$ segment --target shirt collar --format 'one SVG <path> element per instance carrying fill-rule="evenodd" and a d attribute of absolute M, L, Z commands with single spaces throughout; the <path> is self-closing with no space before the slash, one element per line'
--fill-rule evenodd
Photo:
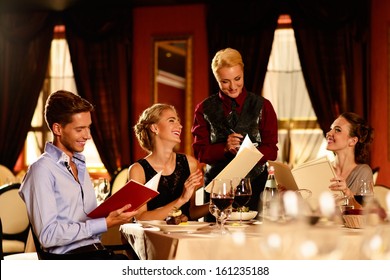
<path fill-rule="evenodd" d="M 219 91 L 219 96 L 221 99 L 223 103 L 227 108 L 231 108 L 231 105 L 232 99 L 225 94 L 220 90 Z M 241 107 L 244 102 L 245 99 L 247 95 L 247 92 L 244 86 L 241 93 L 235 100 L 239 106 L 237 107 Z"/>
<path fill-rule="evenodd" d="M 69 164 L 70 162 L 70 157 L 64 152 L 56 146 L 51 142 L 47 142 L 45 147 L 45 151 L 50 154 L 54 158 L 57 163 L 65 163 Z M 79 153 L 74 153 L 73 157 L 73 161 L 77 160 L 80 161 L 84 163 L 85 161 L 85 157 L 83 154 Z"/>

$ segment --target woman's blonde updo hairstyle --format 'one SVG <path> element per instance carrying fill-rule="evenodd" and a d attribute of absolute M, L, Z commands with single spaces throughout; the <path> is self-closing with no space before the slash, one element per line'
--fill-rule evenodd
<path fill-rule="evenodd" d="M 162 112 L 168 109 L 172 110 L 176 113 L 174 106 L 167 104 L 157 103 L 144 110 L 140 116 L 137 123 L 133 128 L 136 136 L 140 145 L 145 151 L 150 152 L 152 151 L 154 145 L 153 140 L 155 136 L 151 129 L 152 125 L 159 122 L 161 117 Z"/>
<path fill-rule="evenodd" d="M 244 70 L 244 65 L 241 54 L 236 50 L 231 48 L 227 48 L 221 50 L 216 53 L 212 61 L 211 66 L 214 76 L 217 77 L 216 75 L 218 70 L 224 67 L 235 67 L 233 66 L 240 65 Z"/>

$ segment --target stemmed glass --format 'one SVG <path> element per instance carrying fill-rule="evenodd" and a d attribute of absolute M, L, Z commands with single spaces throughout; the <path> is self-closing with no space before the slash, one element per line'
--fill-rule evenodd
<path fill-rule="evenodd" d="M 110 182 L 105 178 L 99 178 L 96 182 L 95 191 L 96 189 L 97 195 L 97 200 L 99 205 L 103 202 L 104 202 L 110 193 Z"/>
<path fill-rule="evenodd" d="M 310 217 L 316 214 L 316 209 L 313 209 L 313 207 L 311 201 L 310 201 L 312 197 L 312 191 L 308 189 L 302 188 L 301 189 L 295 190 L 295 192 L 298 196 L 299 200 L 299 206 L 301 209 L 302 214 L 303 214 Z"/>
<path fill-rule="evenodd" d="M 373 182 L 371 181 L 367 181 L 363 179 L 359 181 L 359 187 L 357 191 L 354 195 L 355 200 L 361 205 L 364 206 L 364 204 L 368 202 L 369 199 L 373 198 L 374 193 L 373 192 Z"/>
<path fill-rule="evenodd" d="M 210 205 L 214 205 L 214 207 L 210 207 L 210 213 L 217 217 L 217 223 L 219 223 L 219 234 L 226 234 L 228 231 L 225 229 L 224 224 L 230 213 L 234 199 L 234 190 L 231 183 L 231 179 L 214 179 L 212 183 L 212 187 L 210 195 Z"/>
<path fill-rule="evenodd" d="M 239 211 L 240 219 L 240 223 L 238 224 L 242 225 L 242 216 L 243 208 L 249 201 L 252 195 L 252 190 L 251 183 L 249 178 L 233 178 L 231 181 L 232 184 L 234 189 L 234 201 L 233 206 L 237 208 L 237 211 Z"/>
<path fill-rule="evenodd" d="M 218 219 L 219 211 L 217 207 L 212 201 L 210 198 L 209 208 L 209 212 L 216 218 L 216 222 L 214 226 L 210 227 L 214 230 L 212 231 L 219 232 L 220 230 L 220 220 Z"/>

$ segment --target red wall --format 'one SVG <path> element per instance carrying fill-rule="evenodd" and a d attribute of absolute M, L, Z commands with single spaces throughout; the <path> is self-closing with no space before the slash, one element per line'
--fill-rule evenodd
<path fill-rule="evenodd" d="M 188 5 L 163 7 L 144 7 L 136 8 L 134 12 L 134 31 L 133 70 L 132 87 L 133 93 L 131 113 L 133 123 L 130 125 L 133 126 L 137 120 L 140 113 L 146 108 L 152 105 L 153 91 L 152 77 L 153 73 L 153 37 L 191 35 L 193 46 L 193 106 L 194 106 L 208 96 L 208 73 L 209 65 L 207 51 L 207 43 L 205 21 L 206 23 L 204 5 Z M 145 152 L 140 148 L 132 130 L 133 144 L 131 157 L 133 162 L 145 156 Z"/>
<path fill-rule="evenodd" d="M 390 40 L 389 35 L 390 31 L 390 0 L 371 0 L 372 7 L 371 18 L 371 94 L 372 98 L 371 109 L 371 123 L 375 131 L 374 140 L 372 148 L 372 158 L 371 167 L 380 167 L 377 183 L 384 184 L 390 186 L 390 136 L 389 125 L 390 121 L 389 110 L 389 101 L 390 91 L 389 87 L 390 81 L 389 69 L 390 59 L 390 52 L 389 48 Z"/>

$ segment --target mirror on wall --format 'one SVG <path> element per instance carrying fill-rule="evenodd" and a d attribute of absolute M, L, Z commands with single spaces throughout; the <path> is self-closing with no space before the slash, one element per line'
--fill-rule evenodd
<path fill-rule="evenodd" d="M 191 130 L 193 115 L 192 102 L 192 39 L 189 35 L 185 37 L 165 38 L 154 38 L 154 44 L 153 99 L 153 103 L 165 103 L 173 105 L 177 110 L 183 126 L 181 137 L 182 142 L 178 150 L 183 153 L 192 154 L 192 137 Z"/>

